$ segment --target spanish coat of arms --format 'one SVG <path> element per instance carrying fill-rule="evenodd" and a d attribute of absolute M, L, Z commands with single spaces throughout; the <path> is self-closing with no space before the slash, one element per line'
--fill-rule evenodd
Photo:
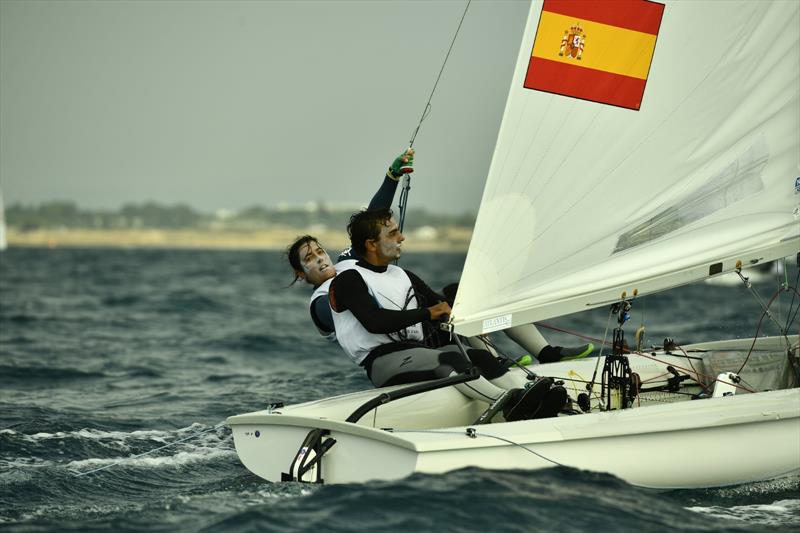
<path fill-rule="evenodd" d="M 564 31 L 564 35 L 562 39 L 559 52 L 559 56 L 566 56 L 569 58 L 581 59 L 584 49 L 584 45 L 586 37 L 581 26 L 577 23 Z"/>

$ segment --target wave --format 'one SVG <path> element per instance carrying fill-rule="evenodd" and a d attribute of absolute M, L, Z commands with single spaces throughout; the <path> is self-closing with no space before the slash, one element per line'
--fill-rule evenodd
<path fill-rule="evenodd" d="M 0 365 L 0 374 L 6 379 L 18 380 L 23 381 L 32 380 L 54 382 L 85 379 L 103 378 L 107 375 L 102 372 L 80 370 L 74 368 L 52 367 L 18 366 Z"/>
<path fill-rule="evenodd" d="M 129 432 L 88 429 L 50 433 L 44 432 L 26 434 L 10 429 L 0 430 L 0 439 L 22 441 L 40 446 L 54 440 L 60 454 L 82 450 L 107 451 L 136 451 L 128 456 L 93 457 L 68 461 L 41 458 L 43 456 L 29 457 L 4 458 L 0 464 L 8 468 L 30 468 L 63 467 L 75 474 L 81 474 L 98 467 L 114 465 L 152 468 L 178 466 L 201 461 L 208 461 L 235 456 L 231 435 L 221 424 L 210 427 L 198 423 L 175 431 L 157 430 L 138 430 Z M 70 443 L 65 448 L 64 443 Z"/>
<path fill-rule="evenodd" d="M 352 531 L 354 523 L 364 530 L 420 531 L 540 531 L 583 532 L 588 530 L 649 531 L 672 530 L 707 532 L 730 531 L 750 531 L 753 524 L 726 520 L 710 522 L 706 517 L 686 509 L 657 493 L 636 488 L 611 475 L 558 467 L 537 471 L 494 471 L 470 468 L 439 475 L 417 474 L 399 481 L 347 485 L 315 486 L 303 498 L 286 498 L 278 505 L 261 505 L 232 513 L 208 526 L 205 531 L 296 530 L 301 523 L 303 530 Z"/>
<path fill-rule="evenodd" d="M 113 295 L 102 298 L 101 302 L 104 306 L 115 307 L 124 307 L 137 305 L 146 300 L 142 296 L 135 294 L 124 294 L 122 295 Z"/>
<path fill-rule="evenodd" d="M 21 325 L 25 325 L 39 320 L 38 316 L 27 314 L 14 314 L 5 316 L 0 315 L 0 320 L 9 322 L 14 324 Z"/>
<path fill-rule="evenodd" d="M 221 339 L 211 341 L 209 344 L 216 348 L 238 352 L 247 352 L 261 354 L 271 351 L 281 344 L 275 336 L 263 334 L 253 333 L 240 334 L 229 334 Z"/>
<path fill-rule="evenodd" d="M 713 518 L 725 519 L 744 523 L 786 527 L 800 527 L 800 500 L 796 499 L 775 501 L 769 504 L 739 505 L 730 507 L 718 506 L 703 507 L 699 506 L 686 508 L 689 510 Z"/>
<path fill-rule="evenodd" d="M 182 451 L 173 455 L 153 457 L 149 456 L 121 458 L 93 458 L 70 462 L 64 466 L 75 474 L 87 474 L 96 467 L 109 466 L 156 468 L 181 466 L 193 463 L 213 460 L 235 456 L 235 450 L 230 448 L 225 449 L 201 447 L 197 447 L 190 451 Z"/>

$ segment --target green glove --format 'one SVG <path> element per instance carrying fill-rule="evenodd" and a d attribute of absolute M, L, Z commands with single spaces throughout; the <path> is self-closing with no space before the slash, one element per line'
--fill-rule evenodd
<path fill-rule="evenodd" d="M 387 177 L 396 181 L 398 181 L 402 175 L 414 172 L 413 166 L 414 151 L 411 147 L 407 151 L 397 157 L 387 171 Z"/>

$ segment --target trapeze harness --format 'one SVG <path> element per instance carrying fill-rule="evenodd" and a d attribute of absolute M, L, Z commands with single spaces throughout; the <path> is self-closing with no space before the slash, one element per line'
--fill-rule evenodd
<path fill-rule="evenodd" d="M 328 302 L 328 295 L 331 284 L 334 278 L 330 278 L 314 289 L 309 301 L 309 310 L 313 321 L 318 332 L 329 342 L 336 342 L 337 338 L 333 320 Z M 345 256 L 345 251 L 339 256 L 339 260 L 334 267 L 337 274 L 345 271 L 354 267 L 356 263 L 356 259 L 349 255 Z M 323 299 L 318 302 L 319 297 Z"/>
<path fill-rule="evenodd" d="M 342 348 L 355 363 L 361 365 L 373 349 L 389 343 L 407 341 L 421 342 L 425 339 L 420 321 L 391 333 L 370 333 L 349 309 L 339 312 L 334 308 L 333 301 L 331 308 L 338 341 Z M 366 285 L 369 294 L 379 308 L 400 311 L 415 310 L 419 308 L 416 296 L 409 276 L 403 269 L 390 264 L 384 272 L 377 272 L 354 263 L 351 269 L 358 273 Z"/>

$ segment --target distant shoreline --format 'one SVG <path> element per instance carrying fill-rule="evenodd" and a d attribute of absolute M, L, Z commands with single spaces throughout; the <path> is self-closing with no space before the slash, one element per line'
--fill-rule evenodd
<path fill-rule="evenodd" d="M 335 250 L 346 248 L 349 244 L 345 231 L 315 231 L 282 227 L 268 230 L 218 230 L 121 229 L 117 230 L 74 229 L 54 229 L 23 231 L 8 227 L 7 240 L 9 247 L 85 248 L 147 248 L 253 250 L 283 250 L 298 236 L 311 233 L 321 241 L 325 247 Z M 471 230 L 464 228 L 449 227 L 438 230 L 438 235 L 410 233 L 404 247 L 409 251 L 466 251 L 471 237 Z"/>

